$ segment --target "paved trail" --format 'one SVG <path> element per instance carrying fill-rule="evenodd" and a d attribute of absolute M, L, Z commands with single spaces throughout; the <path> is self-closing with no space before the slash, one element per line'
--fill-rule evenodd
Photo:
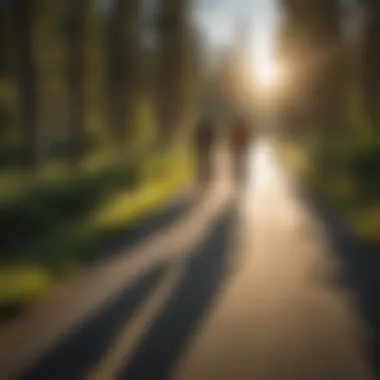
<path fill-rule="evenodd" d="M 375 333 L 364 304 L 360 303 L 360 294 L 340 280 L 345 267 L 343 258 L 339 256 L 322 216 L 318 215 L 297 195 L 295 187 L 277 161 L 269 143 L 261 142 L 252 153 L 248 183 L 239 202 L 234 198 L 222 152 L 216 160 L 221 173 L 216 182 L 201 201 L 194 201 L 194 207 L 170 226 L 161 230 L 133 249 L 89 270 L 81 276 L 67 283 L 26 318 L 0 334 L 0 368 L 6 380 L 19 377 L 25 379 L 136 379 L 215 380 L 234 379 L 287 380 L 354 379 L 363 380 L 375 378 L 371 340 Z M 378 283 L 372 270 L 373 285 Z M 377 303 L 376 297 L 367 302 Z"/>
<path fill-rule="evenodd" d="M 296 195 L 295 189 L 289 179 L 276 161 L 269 145 L 262 144 L 256 154 L 257 161 L 253 173 L 253 188 L 248 189 L 242 207 L 241 247 L 239 267 L 209 318 L 205 322 L 177 368 L 174 378 L 183 380 L 202 379 L 206 380 L 237 379 L 287 379 L 291 380 L 302 379 L 372 379 L 369 355 L 366 351 L 366 329 L 357 312 L 355 301 L 349 292 L 334 281 L 339 275 L 340 263 L 335 260 L 323 229 L 316 219 Z"/>

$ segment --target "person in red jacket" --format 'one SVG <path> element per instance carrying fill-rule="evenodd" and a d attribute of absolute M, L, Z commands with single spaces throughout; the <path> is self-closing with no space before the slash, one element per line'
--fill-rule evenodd
<path fill-rule="evenodd" d="M 245 182 L 246 177 L 248 154 L 251 141 L 251 132 L 249 123 L 242 117 L 239 117 L 235 122 L 231 129 L 230 144 L 232 156 L 234 175 L 235 180 L 241 185 Z"/>
<path fill-rule="evenodd" d="M 215 132 L 214 123 L 208 118 L 204 118 L 198 122 L 195 132 L 195 143 L 197 164 L 197 168 L 198 184 L 203 187 L 209 183 L 211 179 L 212 175 L 212 153 L 214 145 L 215 136 Z"/>

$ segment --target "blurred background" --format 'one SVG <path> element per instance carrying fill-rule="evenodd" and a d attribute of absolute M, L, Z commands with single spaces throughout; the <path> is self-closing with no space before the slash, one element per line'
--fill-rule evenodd
<path fill-rule="evenodd" d="M 201 116 L 208 114 L 222 126 L 235 114 L 249 114 L 257 131 L 273 136 L 279 155 L 289 168 L 319 191 L 367 241 L 377 245 L 380 239 L 380 70 L 380 3 L 375 0 L 34 0 L 0 0 L 0 316 L 13 315 L 46 292 L 59 280 L 99 257 L 116 240 L 194 182 L 193 130 Z"/>

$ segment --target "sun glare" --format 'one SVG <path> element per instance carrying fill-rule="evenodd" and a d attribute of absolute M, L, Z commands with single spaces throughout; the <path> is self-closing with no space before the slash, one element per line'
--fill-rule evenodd
<path fill-rule="evenodd" d="M 255 70 L 255 75 L 257 78 L 259 85 L 267 87 L 271 87 L 275 86 L 278 82 L 278 69 L 274 61 L 268 58 L 263 58 L 258 61 Z"/>
<path fill-rule="evenodd" d="M 253 75 L 257 84 L 261 87 L 266 87 L 271 88 L 278 85 L 279 79 L 279 71 L 278 66 L 270 48 L 271 47 L 268 41 L 264 39 L 262 39 L 257 47 L 256 47 L 253 58 L 253 63 L 252 67 Z"/>

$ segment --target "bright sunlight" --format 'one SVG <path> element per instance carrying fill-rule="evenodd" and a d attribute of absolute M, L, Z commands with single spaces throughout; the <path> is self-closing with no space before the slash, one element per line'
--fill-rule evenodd
<path fill-rule="evenodd" d="M 261 86 L 269 87 L 273 87 L 274 86 L 278 83 L 278 71 L 276 66 L 273 61 L 269 60 L 263 60 L 263 61 L 259 63 L 255 69 L 256 69 L 256 74 L 258 81 Z"/>
<path fill-rule="evenodd" d="M 257 82 L 260 87 L 272 88 L 278 85 L 280 80 L 279 75 L 279 70 L 278 66 L 269 46 L 268 41 L 262 40 L 260 45 L 258 47 L 253 58 L 252 73 Z"/>

